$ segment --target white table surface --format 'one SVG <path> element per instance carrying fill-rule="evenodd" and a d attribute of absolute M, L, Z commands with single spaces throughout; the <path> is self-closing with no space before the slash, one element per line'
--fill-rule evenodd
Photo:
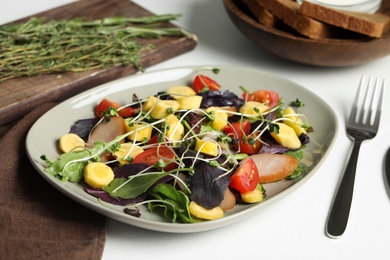
<path fill-rule="evenodd" d="M 384 167 L 384 157 L 389 146 L 390 120 L 390 56 L 362 66 L 343 68 L 324 68 L 307 66 L 280 59 L 261 50 L 243 36 L 234 26 L 226 14 L 221 0 L 139 0 L 133 1 L 156 14 L 179 13 L 184 15 L 175 23 L 198 35 L 199 43 L 195 50 L 149 68 L 147 71 L 189 65 L 229 65 L 255 68 L 282 76 L 307 88 L 319 95 L 334 109 L 337 114 L 340 128 L 334 147 L 323 165 L 308 182 L 292 193 L 265 208 L 262 212 L 241 222 L 219 229 L 200 233 L 184 234 L 171 234 L 148 231 L 111 220 L 107 221 L 107 239 L 103 255 L 104 259 L 243 259 L 389 259 L 390 223 L 390 192 L 385 182 Z M 382 77 L 388 81 L 379 132 L 376 138 L 362 144 L 349 223 L 345 234 L 337 240 L 328 238 L 325 234 L 325 224 L 336 187 L 345 166 L 352 144 L 345 132 L 345 117 L 349 112 L 361 74 Z M 14 0 L 10 1 L 0 0 L 0 24 L 71 2 L 71 0 Z"/>

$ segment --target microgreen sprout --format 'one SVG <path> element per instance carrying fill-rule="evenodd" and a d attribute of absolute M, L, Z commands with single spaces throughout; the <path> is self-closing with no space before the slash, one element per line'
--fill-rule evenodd
<path fill-rule="evenodd" d="M 174 108 L 170 107 L 168 108 L 167 109 L 167 113 L 169 114 L 173 114 L 175 112 Z"/>
<path fill-rule="evenodd" d="M 108 151 L 112 153 L 114 153 L 120 149 L 121 145 L 119 142 L 115 142 L 111 145 L 109 145 L 111 146 L 107 148 Z"/>
<path fill-rule="evenodd" d="M 217 74 L 221 71 L 220 70 L 219 68 L 206 66 L 207 67 L 202 67 L 198 69 L 198 73 L 196 74 L 200 75 L 202 71 L 211 71 L 215 74 Z"/>
<path fill-rule="evenodd" d="M 255 144 L 255 142 L 254 138 L 249 138 L 248 139 L 247 138 L 248 144 L 253 145 Z"/>
<path fill-rule="evenodd" d="M 240 89 L 245 93 L 250 94 L 250 92 L 247 88 L 243 86 L 239 86 Z M 246 95 L 246 99 L 248 98 L 249 95 Z M 245 100 L 245 102 L 246 101 L 248 100 Z"/>
<path fill-rule="evenodd" d="M 300 100 L 297 98 L 296 100 L 291 102 L 290 105 L 294 107 L 300 107 L 304 106 L 304 103 Z"/>
<path fill-rule="evenodd" d="M 221 136 L 220 134 L 217 138 L 217 141 L 224 143 L 231 143 L 233 140 L 230 136 L 222 134 Z"/>
<path fill-rule="evenodd" d="M 269 131 L 271 132 L 275 132 L 273 133 L 278 134 L 279 132 L 279 125 L 278 125 L 274 123 L 269 123 Z"/>
<path fill-rule="evenodd" d="M 211 166 L 219 166 L 220 164 L 215 160 L 210 160 L 208 164 Z"/>
<path fill-rule="evenodd" d="M 118 116 L 118 110 L 115 108 L 111 106 L 107 109 L 108 110 L 102 111 L 102 117 L 104 117 L 106 122 L 110 121 L 111 117 L 116 116 Z"/>

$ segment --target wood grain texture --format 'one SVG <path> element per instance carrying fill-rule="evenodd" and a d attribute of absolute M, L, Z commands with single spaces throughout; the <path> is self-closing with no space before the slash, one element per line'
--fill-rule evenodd
<path fill-rule="evenodd" d="M 29 77 L 24 77 L 13 79 L 0 83 L 0 126 L 20 118 L 25 114 L 38 105 L 46 102 L 61 101 L 91 88 L 116 79 L 136 73 L 137 69 L 132 66 L 119 66 L 114 68 L 94 70 L 78 73 L 63 73 L 59 79 L 58 74 L 44 75 Z M 78 17 L 85 17 L 86 20 L 92 20 L 107 17 L 121 15 L 129 17 L 138 17 L 152 15 L 152 13 L 130 1 L 126 0 L 83 0 L 63 6 L 35 15 L 37 17 L 46 17 L 47 20 L 56 19 L 68 19 Z M 195 48 L 197 43 L 195 39 L 184 37 L 162 37 L 158 39 L 148 40 L 140 40 L 140 42 L 153 44 L 157 47 L 152 50 L 142 52 L 141 57 L 142 66 L 146 68 L 189 51 Z M 173 24 L 167 23 L 161 27 L 175 27 Z M 21 22 L 29 19 L 28 17 L 20 20 Z"/>

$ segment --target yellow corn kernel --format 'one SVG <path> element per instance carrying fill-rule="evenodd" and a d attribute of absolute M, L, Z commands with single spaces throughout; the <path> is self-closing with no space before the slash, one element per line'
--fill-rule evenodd
<path fill-rule="evenodd" d="M 73 133 L 69 133 L 62 136 L 61 137 L 59 141 L 59 146 L 61 151 L 65 153 L 72 151 L 81 150 L 83 150 L 85 145 L 85 144 L 84 140 L 77 135 Z"/>
<path fill-rule="evenodd" d="M 196 94 L 196 93 L 191 87 L 187 86 L 174 86 L 169 88 L 168 87 L 167 93 L 171 95 L 175 99 L 177 100 L 182 98 L 184 97 L 195 96 Z"/>
<path fill-rule="evenodd" d="M 180 105 L 176 100 L 159 100 L 155 105 L 150 111 L 150 115 L 155 119 L 161 119 L 166 117 L 170 114 L 172 114 L 176 112 L 179 109 Z"/>
<path fill-rule="evenodd" d="M 239 111 L 242 115 L 243 113 L 245 117 L 252 118 L 257 117 L 261 114 L 268 110 L 269 108 L 266 104 L 255 101 L 247 101 L 246 103 L 242 105 L 239 109 Z"/>
<path fill-rule="evenodd" d="M 195 150 L 208 155 L 213 156 L 217 156 L 218 154 L 218 144 L 214 142 L 209 140 L 205 140 L 197 139 L 195 147 Z"/>
<path fill-rule="evenodd" d="M 228 114 L 225 112 L 219 107 L 210 107 L 205 110 L 208 113 L 213 112 L 215 118 L 214 119 L 211 123 L 211 127 L 216 130 L 218 131 L 222 131 L 225 126 L 227 125 L 228 119 Z"/>
<path fill-rule="evenodd" d="M 200 108 L 201 103 L 202 101 L 202 97 L 197 95 L 195 96 L 183 97 L 177 100 L 179 103 L 179 109 L 185 110 L 196 109 Z"/>
<path fill-rule="evenodd" d="M 160 101 L 160 99 L 154 96 L 149 96 L 147 100 L 144 102 L 142 107 L 143 111 L 147 111 L 146 112 L 150 110 L 154 107 L 156 103 Z"/>
<path fill-rule="evenodd" d="M 252 191 L 245 193 L 241 193 L 241 198 L 244 202 L 249 203 L 254 203 L 261 202 L 263 198 L 263 195 L 261 190 L 256 188 Z"/>
<path fill-rule="evenodd" d="M 234 116 L 237 111 L 238 113 L 238 109 L 234 106 L 224 106 L 226 107 L 222 107 L 222 110 L 227 111 L 225 112 L 229 115 L 227 116 L 230 117 Z"/>
<path fill-rule="evenodd" d="M 136 141 L 141 141 L 148 140 L 151 138 L 153 127 L 152 125 L 144 123 L 128 123 L 131 121 L 130 117 L 129 119 L 125 119 L 126 123 L 126 131 L 128 132 L 132 132 L 128 137 L 129 140 Z"/>
<path fill-rule="evenodd" d="M 192 201 L 191 201 L 189 205 L 189 210 L 192 215 L 200 219 L 209 220 L 213 220 L 221 218 L 224 216 L 224 213 L 222 209 L 218 206 L 210 210 L 203 207 L 197 204 L 196 202 Z"/>
<path fill-rule="evenodd" d="M 123 143 L 118 150 L 114 152 L 113 156 L 117 159 L 120 164 L 127 164 L 131 162 L 127 159 L 133 158 L 137 157 L 136 156 L 144 151 L 142 148 L 135 144 L 131 143 Z"/>
<path fill-rule="evenodd" d="M 273 138 L 281 145 L 292 149 L 297 149 L 301 147 L 301 142 L 293 129 L 289 126 L 283 123 L 276 123 L 279 127 L 279 131 L 278 133 L 272 132 L 270 133 Z"/>
<path fill-rule="evenodd" d="M 291 107 L 287 107 L 284 111 L 282 116 L 290 120 L 283 120 L 283 124 L 284 123 L 292 128 L 293 128 L 297 135 L 298 136 L 299 136 L 303 133 L 305 134 L 307 133 L 305 129 L 302 126 L 301 128 L 302 123 L 302 119 L 298 116 L 297 116 L 295 112 Z"/>
<path fill-rule="evenodd" d="M 180 123 L 178 118 L 175 116 L 171 114 L 166 117 L 165 122 L 168 127 L 167 130 L 166 135 L 170 141 L 177 141 L 182 140 L 183 137 L 185 132 L 184 126 Z"/>
<path fill-rule="evenodd" d="M 101 162 L 93 162 L 88 164 L 87 164 L 84 169 L 84 179 L 87 184 L 93 188 L 102 188 L 108 185 L 114 178 L 114 174 L 112 169 L 108 166 Z"/>

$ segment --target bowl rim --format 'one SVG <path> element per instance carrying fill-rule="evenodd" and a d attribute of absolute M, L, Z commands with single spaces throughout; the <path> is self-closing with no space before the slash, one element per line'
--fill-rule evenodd
<path fill-rule="evenodd" d="M 292 40 L 297 41 L 312 43 L 312 44 L 316 43 L 325 44 L 323 43 L 330 44 L 335 44 L 339 45 L 342 44 L 346 44 L 350 45 L 351 43 L 356 44 L 370 44 L 374 42 L 388 41 L 390 38 L 390 29 L 385 33 L 383 37 L 377 38 L 355 39 L 340 39 L 334 38 L 314 39 L 308 38 L 304 36 L 298 35 L 300 34 L 295 35 L 286 31 L 264 25 L 257 21 L 248 14 L 246 13 L 237 5 L 236 0 L 223 0 L 225 7 L 235 14 L 236 17 L 251 25 L 268 33 L 269 33 Z M 233 4 L 235 8 L 230 8 Z M 381 0 L 384 1 L 390 1 L 390 0 Z"/>

